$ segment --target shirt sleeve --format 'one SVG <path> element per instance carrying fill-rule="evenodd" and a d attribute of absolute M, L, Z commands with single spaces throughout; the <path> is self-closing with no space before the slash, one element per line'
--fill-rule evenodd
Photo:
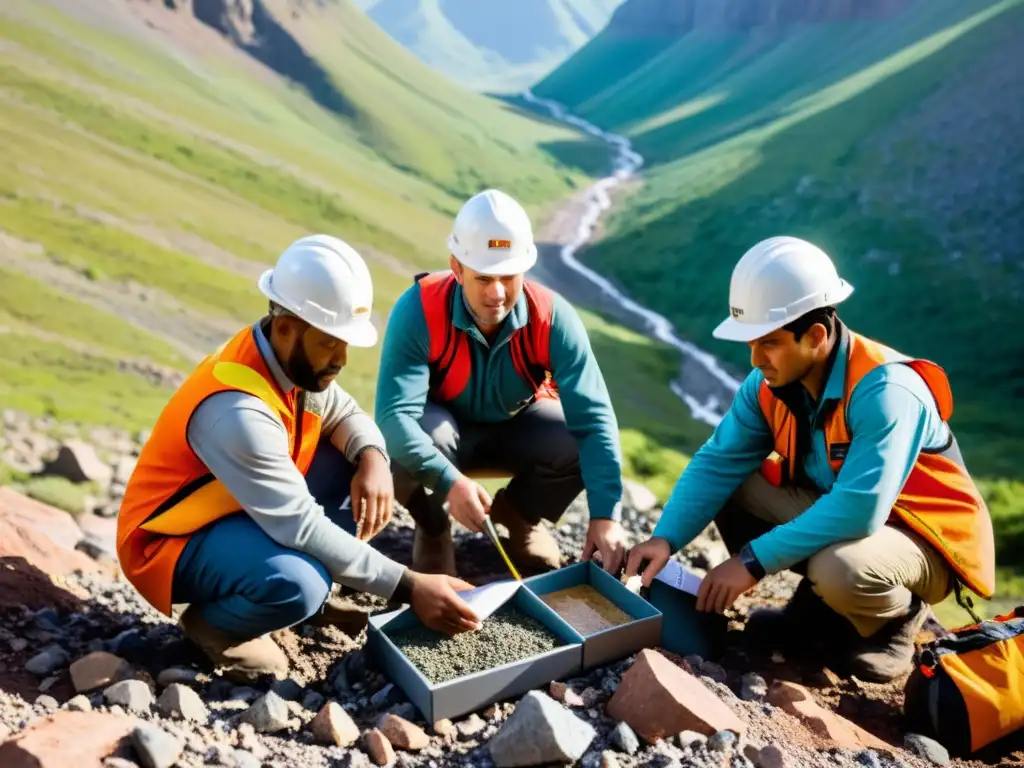
<path fill-rule="evenodd" d="M 332 382 L 323 396 L 323 432 L 329 435 L 332 443 L 346 458 L 349 463 L 356 464 L 360 453 L 367 448 L 376 448 L 385 458 L 389 458 L 384 437 L 374 419 L 361 408 L 353 396 L 339 386 L 336 382 Z"/>
<path fill-rule="evenodd" d="M 789 567 L 838 542 L 863 538 L 879 530 L 886 522 L 893 506 L 923 447 L 943 444 L 948 436 L 923 381 L 909 367 L 879 366 L 863 378 L 852 394 L 846 411 L 852 438 L 848 453 L 831 489 L 794 520 L 774 528 L 751 543 L 754 552 L 767 572 L 775 572 Z"/>
<path fill-rule="evenodd" d="M 679 478 L 664 508 L 653 535 L 668 540 L 674 553 L 687 545 L 710 523 L 726 501 L 745 479 L 759 468 L 775 446 L 771 430 L 760 409 L 758 393 L 764 375 L 755 370 L 744 380 L 729 409 L 708 440 L 694 455 Z"/>
<path fill-rule="evenodd" d="M 557 385 L 568 431 L 576 438 L 579 448 L 580 464 L 591 519 L 621 519 L 622 478 L 622 463 L 617 421 L 603 376 L 593 352 L 585 329 L 577 312 L 564 298 L 556 294 L 550 340 L 552 377 Z"/>
<path fill-rule="evenodd" d="M 445 497 L 459 475 L 457 468 L 441 453 L 419 423 L 425 408 L 429 386 L 429 340 L 418 285 L 399 297 L 389 317 L 382 348 L 375 403 L 375 416 L 392 459 L 426 487 Z"/>
<path fill-rule="evenodd" d="M 393 593 L 405 570 L 404 566 L 386 557 L 333 523 L 310 493 L 304 477 L 291 459 L 286 429 L 263 402 L 253 396 L 236 392 L 223 392 L 210 397 L 197 408 L 188 426 L 188 440 L 194 451 L 267 535 L 280 545 L 306 553 L 324 564 L 336 582 L 355 589 L 388 598 Z"/>

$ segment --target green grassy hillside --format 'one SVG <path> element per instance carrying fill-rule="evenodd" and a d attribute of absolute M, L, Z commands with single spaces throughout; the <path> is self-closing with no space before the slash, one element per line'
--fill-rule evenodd
<path fill-rule="evenodd" d="M 0 5 L 0 358 L 0 403 L 63 420 L 141 429 L 149 426 L 181 376 L 198 359 L 266 309 L 254 280 L 291 240 L 316 230 L 344 237 L 368 258 L 375 283 L 375 319 L 381 329 L 391 305 L 419 270 L 446 265 L 444 240 L 452 217 L 465 198 L 487 185 L 503 187 L 523 200 L 537 217 L 588 180 L 541 147 L 573 139 L 573 133 L 494 100 L 457 89 L 401 49 L 346 1 L 292 15 L 284 2 L 259 3 L 263 35 L 282 47 L 255 51 L 160 3 L 13 0 Z M 676 366 L 668 351 L 587 314 L 600 360 L 633 359 L 641 372 L 609 379 L 622 416 L 630 472 L 666 489 L 684 459 L 672 449 L 689 446 L 691 425 L 683 407 L 662 393 Z M 371 412 L 379 348 L 354 351 L 341 381 Z M 661 402 L 681 428 L 654 430 L 652 469 L 641 432 L 659 421 L 649 402 Z M 593 144 L 583 154 L 606 151 Z"/>
<path fill-rule="evenodd" d="M 482 3 L 477 0 L 374 0 L 365 4 L 367 14 L 391 36 L 431 67 L 467 87 L 495 92 L 518 91 L 552 69 L 584 44 L 604 26 L 613 10 L 623 0 L 523 0 L 513 3 Z"/>
<path fill-rule="evenodd" d="M 936 0 L 910 3 L 904 12 L 886 21 L 846 21 L 746 30 L 699 27 L 677 36 L 633 33 L 614 24 L 533 89 L 538 96 L 554 98 L 598 125 L 627 134 L 646 161 L 646 184 L 611 216 L 605 238 L 586 253 L 587 262 L 615 277 L 632 295 L 672 319 L 678 331 L 733 366 L 738 377 L 749 369 L 746 346 L 714 341 L 709 333 L 725 314 L 731 268 L 746 249 L 762 238 L 783 233 L 807 237 L 825 248 L 857 290 L 840 313 L 855 328 L 907 352 L 939 361 L 951 376 L 957 400 L 953 423 L 973 471 L 983 480 L 997 520 L 1001 563 L 1019 563 L 1024 546 L 1024 480 L 1017 436 L 1024 422 L 1015 403 L 1024 392 L 1024 341 L 1013 330 L 1024 305 L 1024 159 L 1018 142 L 1024 128 L 1024 76 L 1016 46 L 1024 27 L 1024 3 L 1014 0 Z M 1006 570 L 1003 587 L 1024 596 L 1024 579 Z"/>

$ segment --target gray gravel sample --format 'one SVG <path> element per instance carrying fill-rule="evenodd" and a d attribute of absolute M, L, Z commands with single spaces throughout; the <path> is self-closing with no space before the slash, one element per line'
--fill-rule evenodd
<path fill-rule="evenodd" d="M 389 638 L 431 684 L 436 684 L 484 670 L 491 669 L 550 651 L 561 645 L 561 641 L 540 622 L 525 614 L 509 602 L 483 623 L 481 629 L 450 636 L 420 626 L 391 633 Z"/>

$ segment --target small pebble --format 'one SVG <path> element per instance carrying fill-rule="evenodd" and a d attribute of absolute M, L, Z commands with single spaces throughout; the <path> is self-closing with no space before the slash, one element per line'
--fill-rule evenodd
<path fill-rule="evenodd" d="M 737 736 L 733 731 L 727 730 L 720 730 L 711 736 L 707 741 L 708 748 L 713 751 L 726 751 L 735 747 L 737 740 Z"/>
<path fill-rule="evenodd" d="M 640 747 L 639 739 L 630 726 L 624 722 L 620 722 L 615 728 L 610 735 L 610 742 L 623 752 L 630 755 L 636 754 Z"/>
<path fill-rule="evenodd" d="M 148 723 L 137 726 L 131 733 L 132 744 L 143 768 L 170 768 L 175 765 L 184 748 L 184 744 L 179 740 L 162 729 Z"/>
<path fill-rule="evenodd" d="M 869 750 L 862 750 L 855 755 L 856 762 L 868 768 L 882 768 L 879 758 L 876 752 Z"/>
<path fill-rule="evenodd" d="M 89 698 L 82 694 L 78 694 L 66 702 L 64 706 L 69 710 L 87 712 L 92 710 L 92 704 Z"/>
<path fill-rule="evenodd" d="M 950 765 L 950 756 L 946 748 L 934 740 L 919 734 L 912 733 L 905 735 L 904 747 L 909 751 L 937 765 L 944 766 Z"/>
<path fill-rule="evenodd" d="M 37 697 L 34 703 L 36 706 L 40 706 L 49 711 L 58 708 L 59 704 L 56 699 L 48 695 L 44 694 Z"/>

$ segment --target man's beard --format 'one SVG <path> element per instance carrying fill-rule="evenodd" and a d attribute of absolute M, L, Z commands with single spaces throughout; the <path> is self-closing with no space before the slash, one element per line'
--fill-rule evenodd
<path fill-rule="evenodd" d="M 298 388 L 309 391 L 318 392 L 324 391 L 331 383 L 321 384 L 322 379 L 328 375 L 340 373 L 341 367 L 331 366 L 318 370 L 314 370 L 306 354 L 301 337 L 290 354 L 288 362 L 289 370 L 289 377 Z"/>

